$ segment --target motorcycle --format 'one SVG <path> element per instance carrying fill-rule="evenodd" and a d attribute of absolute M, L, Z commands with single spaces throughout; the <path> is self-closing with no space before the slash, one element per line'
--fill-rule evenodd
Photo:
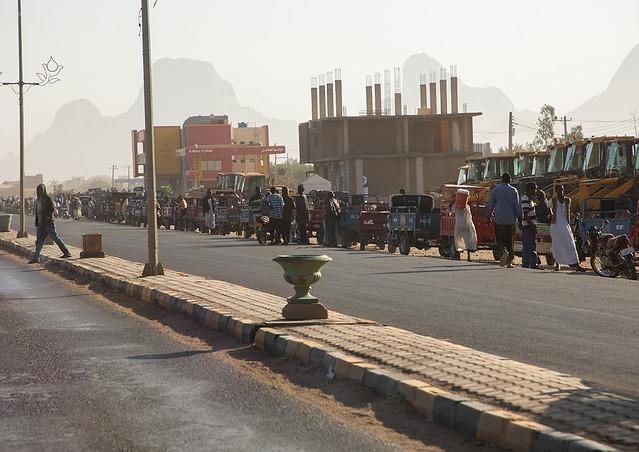
<path fill-rule="evenodd" d="M 590 263 L 594 272 L 600 276 L 605 277 L 615 277 L 621 274 L 628 279 L 636 280 L 637 278 L 635 250 L 631 245 L 629 238 L 626 234 L 616 236 L 610 233 L 603 232 L 608 225 L 609 221 L 605 221 L 600 229 L 592 225 L 588 232 L 588 240 L 591 251 Z"/>
<path fill-rule="evenodd" d="M 274 228 L 268 216 L 261 216 L 256 218 L 256 236 L 259 244 L 264 245 L 268 244 L 273 242 L 274 238 Z"/>

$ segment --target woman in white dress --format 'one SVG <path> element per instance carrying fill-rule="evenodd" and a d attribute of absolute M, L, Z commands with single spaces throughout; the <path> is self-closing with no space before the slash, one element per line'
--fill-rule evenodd
<path fill-rule="evenodd" d="M 562 265 L 569 265 L 580 273 L 586 270 L 580 265 L 573 234 L 570 224 L 570 217 L 571 199 L 564 195 L 565 190 L 563 185 L 557 186 L 557 197 L 552 199 L 551 220 L 551 226 L 552 254 L 555 261 L 555 271 L 559 271 Z"/>

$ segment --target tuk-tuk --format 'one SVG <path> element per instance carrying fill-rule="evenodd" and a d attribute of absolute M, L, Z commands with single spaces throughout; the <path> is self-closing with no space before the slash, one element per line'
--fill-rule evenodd
<path fill-rule="evenodd" d="M 360 216 L 366 201 L 365 195 L 347 195 L 337 199 L 341 206 L 341 213 L 338 221 L 337 232 L 338 243 L 344 248 L 349 248 L 354 244 L 360 241 L 359 232 L 359 224 Z"/>
<path fill-rule="evenodd" d="M 390 196 L 388 220 L 388 251 L 393 254 L 398 246 L 400 253 L 407 256 L 410 252 L 410 248 L 414 246 L 418 249 L 428 249 L 431 245 L 431 241 L 436 241 L 439 236 L 439 209 L 434 209 L 434 198 L 429 195 L 407 195 L 399 194 Z"/>
<path fill-rule="evenodd" d="M 369 243 L 374 244 L 381 250 L 385 249 L 386 243 L 388 236 L 388 218 L 389 212 L 388 203 L 384 202 L 380 202 L 377 198 L 373 199 L 369 197 L 368 202 L 365 203 L 359 217 L 359 230 L 358 232 L 360 245 L 359 246 L 360 251 L 364 251 L 366 247 Z"/>

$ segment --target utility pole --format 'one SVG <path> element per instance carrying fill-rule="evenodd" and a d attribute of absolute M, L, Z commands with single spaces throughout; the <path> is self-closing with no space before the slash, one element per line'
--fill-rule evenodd
<path fill-rule="evenodd" d="M 141 0 L 143 60 L 145 128 L 144 139 L 145 167 L 145 177 L 147 197 L 147 221 L 148 243 L 148 261 L 145 265 L 142 277 L 165 274 L 163 268 L 158 259 L 158 240 L 156 210 L 156 191 L 153 120 L 152 89 L 152 74 L 150 48 L 150 40 L 148 0 Z"/>
<path fill-rule="evenodd" d="M 635 137 L 639 137 L 639 135 L 637 126 L 636 109 L 635 112 L 630 112 L 631 117 L 632 115 L 633 120 L 635 135 Z"/>
<path fill-rule="evenodd" d="M 509 112 L 508 127 L 508 151 L 511 152 L 513 151 L 512 140 L 513 142 L 513 116 L 512 112 Z"/>
<path fill-rule="evenodd" d="M 20 228 L 17 235 L 18 238 L 27 237 L 25 225 L 25 210 L 24 187 L 25 170 L 24 165 L 24 91 L 23 68 L 22 32 L 21 5 L 21 0 L 18 0 L 18 39 L 19 79 L 18 83 L 19 95 L 19 131 L 20 171 Z"/>
<path fill-rule="evenodd" d="M 559 121 L 563 122 L 564 132 L 564 141 L 566 142 L 568 141 L 568 137 L 567 122 L 569 122 L 573 120 L 572 118 L 568 118 L 564 115 L 561 119 L 556 116 L 553 118 L 553 122 L 555 122 Z"/>

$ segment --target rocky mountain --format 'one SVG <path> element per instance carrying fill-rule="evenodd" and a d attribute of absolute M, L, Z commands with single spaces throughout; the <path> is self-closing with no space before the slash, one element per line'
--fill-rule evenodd
<path fill-rule="evenodd" d="M 48 130 L 34 138 L 27 148 L 28 166 L 33 173 L 41 172 L 48 178 L 62 179 L 77 175 L 106 174 L 110 165 L 131 162 L 130 130 L 144 128 L 143 103 L 143 93 L 141 88 L 138 97 L 128 111 L 115 117 L 103 116 L 95 106 L 85 99 L 71 101 L 60 108 Z M 232 85 L 221 78 L 210 63 L 187 59 L 160 59 L 154 65 L 154 121 L 156 125 L 181 125 L 186 118 L 193 115 L 227 114 L 232 123 L 243 121 L 260 125 L 268 123 L 272 142 L 286 145 L 291 155 L 298 155 L 297 122 L 270 118 L 252 108 L 240 105 Z"/>
<path fill-rule="evenodd" d="M 590 99 L 572 112 L 572 116 L 576 119 L 591 119 L 603 121 L 620 120 L 616 123 L 593 125 L 594 130 L 600 129 L 600 133 L 610 134 L 634 134 L 634 125 L 630 113 L 636 113 L 639 118 L 639 90 L 637 84 L 639 73 L 639 44 L 637 44 L 627 56 L 612 78 L 606 90 L 600 94 Z M 584 124 L 584 131 L 588 134 L 588 127 Z"/>

